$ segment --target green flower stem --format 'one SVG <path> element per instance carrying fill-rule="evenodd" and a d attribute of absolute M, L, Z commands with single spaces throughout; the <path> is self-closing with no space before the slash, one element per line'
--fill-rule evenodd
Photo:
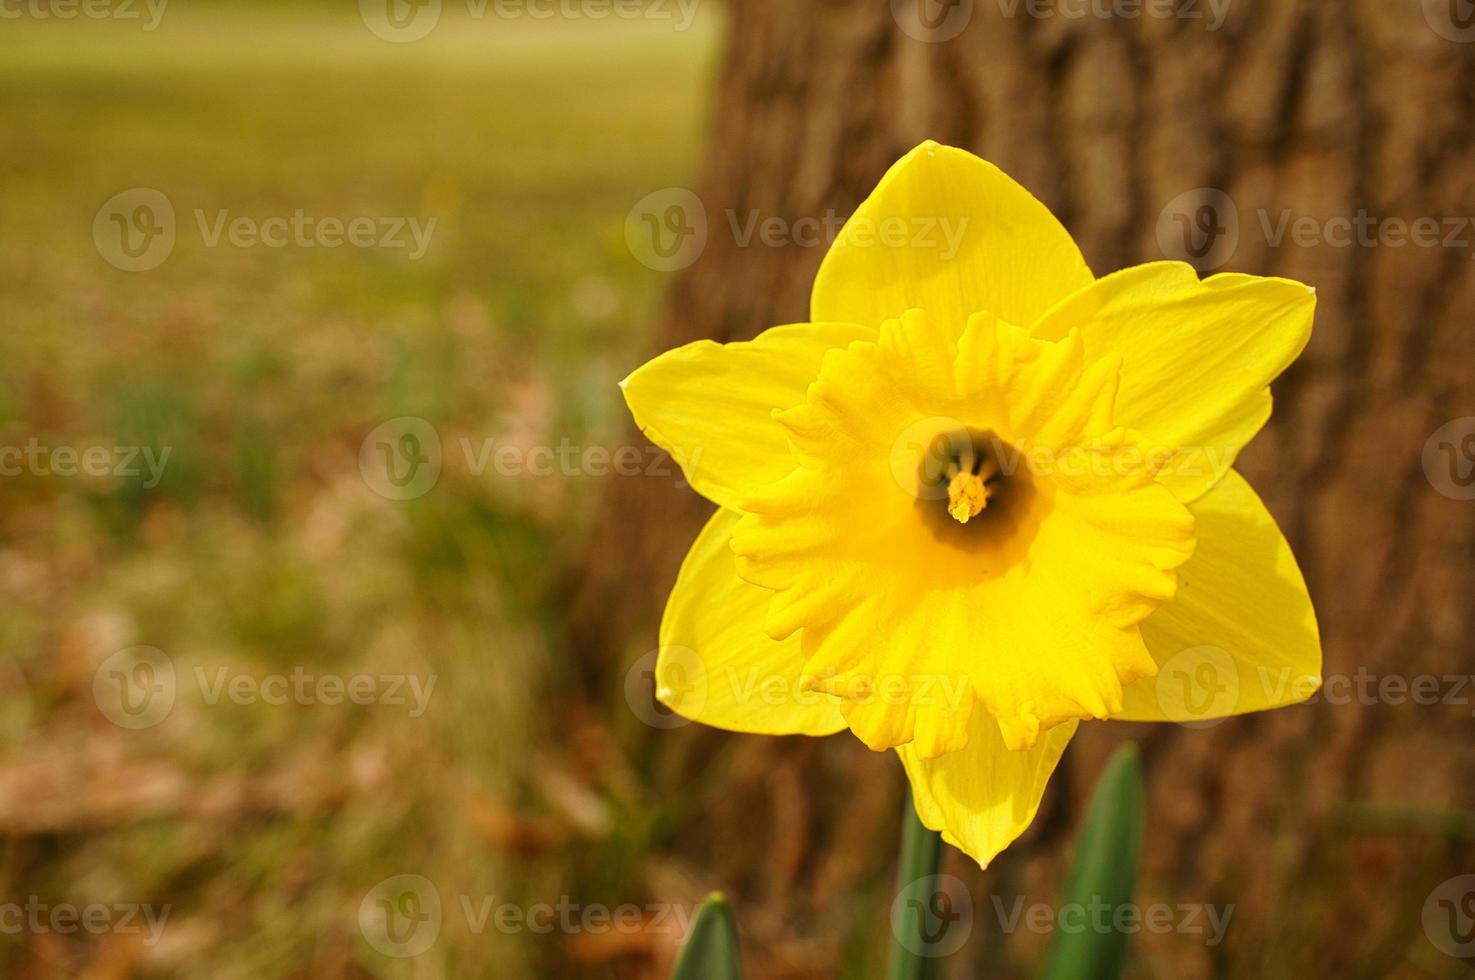
<path fill-rule="evenodd" d="M 929 945 L 925 932 L 925 908 L 920 902 L 903 900 L 892 916 L 893 942 L 887 975 L 888 980 L 931 980 L 938 975 L 940 958 L 917 954 L 912 950 L 925 950 Z M 918 817 L 909 791 L 905 802 L 896 888 L 897 897 L 906 894 L 914 882 L 936 875 L 939 871 L 942 852 L 942 841 L 939 833 L 926 828 Z M 910 938 L 910 942 L 902 942 L 904 936 Z"/>

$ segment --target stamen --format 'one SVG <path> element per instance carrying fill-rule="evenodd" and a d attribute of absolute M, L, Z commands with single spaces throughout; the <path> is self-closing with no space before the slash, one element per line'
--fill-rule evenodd
<path fill-rule="evenodd" d="M 991 491 L 983 476 L 962 470 L 952 477 L 948 485 L 949 505 L 948 509 L 951 516 L 961 524 L 965 524 L 986 508 Z"/>

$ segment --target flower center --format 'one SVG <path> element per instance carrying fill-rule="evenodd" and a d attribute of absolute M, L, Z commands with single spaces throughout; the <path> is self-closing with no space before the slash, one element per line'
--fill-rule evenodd
<path fill-rule="evenodd" d="M 952 462 L 947 486 L 948 496 L 948 513 L 961 524 L 966 524 L 986 508 L 994 487 L 1000 480 L 998 463 L 991 457 L 980 457 L 974 460 L 973 469 L 963 469 L 959 461 Z"/>
<path fill-rule="evenodd" d="M 992 432 L 951 423 L 913 444 L 919 451 L 912 490 L 921 517 L 938 540 L 969 552 L 1003 546 L 1008 541 L 1031 536 L 1033 522 L 1029 517 L 1036 489 L 1030 475 L 1024 471 L 1019 452 Z"/>

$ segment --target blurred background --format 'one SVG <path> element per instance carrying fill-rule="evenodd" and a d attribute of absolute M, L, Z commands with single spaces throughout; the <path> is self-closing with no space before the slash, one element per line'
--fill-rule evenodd
<path fill-rule="evenodd" d="M 1049 909 L 1088 791 L 1113 745 L 1138 740 L 1150 780 L 1144 903 L 1228 915 L 1222 935 L 1186 925 L 1133 937 L 1131 977 L 1467 977 L 1475 945 L 1475 692 L 1470 571 L 1475 552 L 1475 388 L 1470 311 L 1475 310 L 1475 11 L 1466 0 L 1090 0 L 485 0 L 248 3 L 243 0 L 2 0 L 0 22 L 0 975 L 43 978 L 666 977 L 692 905 L 714 887 L 732 897 L 752 977 L 879 977 L 885 955 L 903 782 L 898 764 L 844 735 L 822 740 L 737 737 L 682 724 L 650 697 L 655 628 L 668 586 L 706 507 L 629 424 L 615 383 L 653 352 L 700 337 L 734 340 L 804 316 L 809 284 L 833 232 L 895 158 L 927 136 L 979 151 L 1038 193 L 1072 230 L 1096 273 L 1167 256 L 1202 268 L 1294 276 L 1319 288 L 1313 346 L 1277 386 L 1276 419 L 1241 461 L 1300 555 L 1321 620 L 1331 685 L 1307 706 L 1208 726 L 1087 725 L 1062 764 L 1034 829 L 984 873 L 955 853 L 946 865 L 972 898 L 948 976 L 1030 977 L 1052 933 L 1011 917 L 1018 902 Z M 1416 704 L 1407 688 L 1428 676 L 1439 697 Z"/>

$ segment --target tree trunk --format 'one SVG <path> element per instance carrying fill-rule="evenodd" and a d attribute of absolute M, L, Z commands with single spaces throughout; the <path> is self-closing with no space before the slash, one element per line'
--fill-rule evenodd
<path fill-rule="evenodd" d="M 1293 277 L 1318 287 L 1319 305 L 1311 347 L 1275 386 L 1275 418 L 1239 463 L 1284 528 L 1304 568 L 1322 627 L 1330 687 L 1312 704 L 1204 728 L 1084 724 L 1051 788 L 1038 826 L 985 873 L 949 864 L 972 888 L 976 930 L 952 975 L 1022 975 L 1050 938 L 1022 929 L 1003 946 L 995 897 L 1053 901 L 1075 819 L 1110 748 L 1125 737 L 1141 741 L 1149 777 L 1150 824 L 1140 901 L 1234 906 L 1222 944 L 1190 931 L 1135 936 L 1135 976 L 1454 976 L 1419 921 L 1426 895 L 1447 877 L 1475 870 L 1469 810 L 1475 807 L 1474 688 L 1444 678 L 1475 671 L 1470 570 L 1475 551 L 1475 508 L 1456 471 L 1440 476 L 1444 423 L 1475 414 L 1471 216 L 1475 207 L 1475 27 L 1461 31 L 1461 0 L 1233 0 L 1220 26 L 1221 5 L 1197 0 L 1172 18 L 1149 16 L 1163 5 L 1078 1 L 951 0 L 918 20 L 910 0 L 734 0 L 710 143 L 696 192 L 708 216 L 707 246 L 695 264 L 673 275 L 657 349 L 703 338 L 742 340 L 770 325 L 806 319 L 809 287 L 826 242 L 739 243 L 749 218 L 844 218 L 896 158 L 925 137 L 975 150 L 1033 190 L 1071 230 L 1097 275 L 1147 260 L 1190 257 L 1199 267 Z M 757 976 L 836 976 L 838 951 L 858 934 L 885 939 L 886 879 L 901 798 L 899 765 L 851 739 L 740 739 L 692 728 L 661 735 L 670 773 L 722 759 L 722 785 L 670 851 L 748 902 L 751 966 Z M 575 597 L 573 638 L 592 663 L 624 666 L 654 644 L 655 624 L 678 563 L 709 507 L 669 479 L 610 481 L 600 533 Z M 1439 246 L 1412 244 L 1388 225 L 1362 227 L 1376 244 L 1342 244 L 1340 223 L 1362 213 L 1370 219 L 1437 219 Z M 1420 705 L 1376 680 L 1434 675 L 1448 704 Z"/>

